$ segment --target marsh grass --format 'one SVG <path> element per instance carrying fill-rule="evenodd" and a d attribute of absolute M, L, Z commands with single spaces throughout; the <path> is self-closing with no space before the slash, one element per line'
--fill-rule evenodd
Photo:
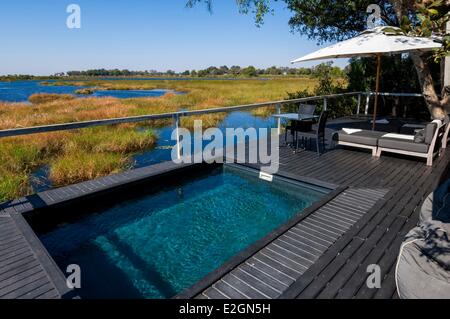
<path fill-rule="evenodd" d="M 91 153 L 84 151 L 79 151 L 76 156 L 72 156 L 72 154 L 66 154 L 51 162 L 50 177 L 55 186 L 61 186 L 70 183 L 75 183 L 84 181 L 119 172 L 123 169 L 127 161 L 127 158 L 115 153 Z"/>
<path fill-rule="evenodd" d="M 28 182 L 29 177 L 27 172 L 23 171 L 24 172 L 11 172 L 0 167 L 0 177 L 1 175 L 0 184 L 0 201 L 12 199 L 22 196 L 27 193 L 32 192 Z"/>
<path fill-rule="evenodd" d="M 44 165 L 50 165 L 50 179 L 55 186 L 61 186 L 111 174 L 128 168 L 133 154 L 144 150 L 151 149 L 155 144 L 157 138 L 151 129 L 138 129 L 136 125 L 122 125 L 111 127 L 99 127 L 67 132 L 47 133 L 21 137 L 4 139 L 0 141 L 0 202 L 29 194 L 31 190 L 29 177 L 35 170 Z"/>
<path fill-rule="evenodd" d="M 0 104 L 0 129 L 17 128 L 60 123 L 152 114 L 157 114 L 185 110 L 204 109 L 262 102 L 285 99 L 287 93 L 306 89 L 312 90 L 318 81 L 314 79 L 285 78 L 269 80 L 161 81 L 129 80 L 107 81 L 70 82 L 70 85 L 87 86 L 104 89 L 146 89 L 167 89 L 185 93 L 181 94 L 168 93 L 161 97 L 132 99 L 100 98 L 89 97 L 80 99 L 70 95 L 46 94 L 37 94 L 29 98 L 33 104 Z M 6 200 L 29 194 L 31 190 L 29 176 L 38 168 L 46 164 L 50 169 L 50 179 L 57 187 L 94 178 L 125 170 L 129 167 L 132 155 L 154 147 L 157 138 L 151 129 L 172 124 L 172 120 L 158 120 L 138 124 L 102 127 L 64 132 L 38 134 L 14 138 L 0 139 L 0 201 Z M 202 119 L 204 128 L 216 126 L 227 116 L 224 112 L 193 117 L 182 118 L 182 126 L 192 130 L 195 119 Z M 254 110 L 255 115 L 267 117 L 270 113 L 270 109 Z M 58 85 L 63 83 L 53 83 L 50 85 Z"/>
<path fill-rule="evenodd" d="M 75 97 L 69 94 L 56 94 L 40 93 L 38 94 L 34 94 L 30 96 L 28 100 L 32 103 L 35 104 L 43 104 L 56 101 L 61 102 L 73 100 L 75 99 Z"/>
<path fill-rule="evenodd" d="M 79 89 L 75 91 L 75 94 L 82 95 L 91 95 L 95 93 L 96 91 L 96 89 L 94 88 L 81 88 L 83 89 Z"/>

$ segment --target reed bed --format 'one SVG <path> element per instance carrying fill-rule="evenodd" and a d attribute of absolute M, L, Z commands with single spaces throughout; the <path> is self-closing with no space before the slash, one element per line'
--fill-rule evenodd
<path fill-rule="evenodd" d="M 30 97 L 31 104 L 16 104 L 0 103 L 0 129 L 5 129 L 100 119 L 163 113 L 179 111 L 221 107 L 285 99 L 287 93 L 306 89 L 312 90 L 317 83 L 315 79 L 291 78 L 289 79 L 255 80 L 173 81 L 140 81 L 133 80 L 76 82 L 75 85 L 99 88 L 105 90 L 168 89 L 174 91 L 157 98 L 120 99 L 112 98 L 77 98 L 71 95 L 39 94 Z M 131 165 L 131 159 L 134 154 L 151 149 L 156 144 L 157 138 L 153 129 L 171 124 L 171 120 L 159 120 L 138 124 L 101 127 L 63 132 L 47 133 L 0 139 L 0 202 L 32 193 L 30 177 L 35 170 L 44 165 L 49 167 L 49 176 L 54 186 L 62 186 L 103 176 L 128 169 Z M 202 119 L 204 128 L 215 126 L 225 118 L 225 113 L 182 118 L 181 125 L 192 130 L 195 120 Z M 268 108 L 254 111 L 255 116 L 268 116 L 272 109 Z M 53 83 L 50 85 L 62 85 L 65 83 Z"/>

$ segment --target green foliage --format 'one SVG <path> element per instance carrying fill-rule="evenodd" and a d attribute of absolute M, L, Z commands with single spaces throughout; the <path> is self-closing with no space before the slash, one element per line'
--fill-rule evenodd
<path fill-rule="evenodd" d="M 243 75 L 247 76 L 248 77 L 256 77 L 257 75 L 257 71 L 255 67 L 251 66 L 248 67 L 242 70 Z"/>
<path fill-rule="evenodd" d="M 284 2 L 293 15 L 289 22 L 292 30 L 307 35 L 310 39 L 314 39 L 321 43 L 332 41 L 340 41 L 356 35 L 358 33 L 367 29 L 368 14 L 367 9 L 370 4 L 378 4 L 381 8 L 381 19 L 383 25 L 401 27 L 404 33 L 428 37 L 433 35 L 445 36 L 445 23 L 449 20 L 450 3 L 446 0 L 339 0 L 279 0 Z M 262 24 L 265 15 L 273 11 L 270 6 L 277 0 L 238 0 L 237 3 L 242 13 L 252 13 L 258 26 Z M 449 38 L 444 36 L 444 49 L 437 52 L 435 58 L 439 59 L 450 52 Z M 190 6 L 203 2 L 211 9 L 213 0 L 190 0 L 188 4 Z"/>
<path fill-rule="evenodd" d="M 334 67 L 332 62 L 328 62 L 326 63 L 322 63 L 316 66 L 311 68 L 311 75 L 317 78 L 321 78 L 325 76 L 331 77 L 334 78 L 345 78 L 346 76 L 345 71 L 340 68 L 336 66 L 335 65 Z"/>
<path fill-rule="evenodd" d="M 417 93 L 421 90 L 418 78 L 414 66 L 409 58 L 398 55 L 394 56 L 382 56 L 382 65 L 387 67 L 382 67 L 382 73 L 380 79 L 380 92 L 410 93 Z M 375 58 L 356 58 L 351 60 L 350 64 L 346 69 L 348 76 L 348 91 L 353 92 L 366 92 L 373 91 L 375 86 L 376 64 Z M 423 99 L 411 98 L 402 98 L 382 97 L 379 101 L 379 114 L 386 114 L 403 115 L 405 110 L 407 110 L 407 114 L 416 118 L 421 118 L 428 119 L 429 115 Z M 431 64 L 433 73 L 439 73 L 439 65 Z"/>
<path fill-rule="evenodd" d="M 450 34 L 446 34 L 446 25 L 450 20 L 450 3 L 446 0 L 436 0 L 430 1 L 418 0 L 413 7 L 415 11 L 415 15 L 404 15 L 402 19 L 400 27 L 401 27 L 405 34 L 424 37 L 438 36 L 442 36 L 443 47 L 435 52 L 434 56 L 435 62 L 439 62 L 441 59 L 450 54 Z"/>
<path fill-rule="evenodd" d="M 271 9 L 271 0 L 236 0 L 240 12 L 247 15 L 250 11 L 254 16 L 256 25 L 259 26 L 263 24 L 265 15 L 269 13 L 273 13 L 273 9 Z M 212 6 L 213 0 L 188 0 L 186 6 L 191 8 L 197 4 L 202 3 L 206 5 L 208 11 L 212 12 Z"/>
<path fill-rule="evenodd" d="M 325 64 L 320 68 L 321 72 L 318 85 L 315 88 L 312 95 L 306 90 L 303 90 L 291 93 L 288 93 L 287 99 L 297 99 L 312 96 L 320 96 L 344 93 L 347 89 L 341 82 L 335 81 L 332 73 L 333 69 L 330 64 Z M 336 118 L 351 115 L 355 107 L 355 100 L 344 97 L 340 98 L 328 99 L 328 110 L 332 118 Z M 321 100 L 315 102 L 317 107 L 315 112 L 319 114 L 323 111 L 323 101 Z M 293 104 L 289 106 L 289 110 L 293 112 L 297 112 L 298 104 Z"/>

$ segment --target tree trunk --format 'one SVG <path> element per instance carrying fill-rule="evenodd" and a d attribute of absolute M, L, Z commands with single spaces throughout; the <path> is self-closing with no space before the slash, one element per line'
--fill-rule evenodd
<path fill-rule="evenodd" d="M 432 74 L 427 62 L 425 61 L 420 53 L 410 53 L 411 57 L 416 69 L 419 78 L 419 82 L 428 108 L 433 119 L 444 119 L 450 112 L 450 88 L 442 87 L 442 92 L 441 101 L 436 91 L 433 82 Z M 391 0 L 391 4 L 392 4 L 398 20 L 400 22 L 403 16 L 407 15 L 408 8 L 412 6 L 412 0 Z"/>
<path fill-rule="evenodd" d="M 446 92 L 445 88 L 443 91 L 442 99 L 440 99 L 435 89 L 433 82 L 432 74 L 427 62 L 423 58 L 420 53 L 411 53 L 411 57 L 416 69 L 423 94 L 428 108 L 433 119 L 439 119 L 441 120 L 445 118 L 450 110 L 449 96 Z"/>

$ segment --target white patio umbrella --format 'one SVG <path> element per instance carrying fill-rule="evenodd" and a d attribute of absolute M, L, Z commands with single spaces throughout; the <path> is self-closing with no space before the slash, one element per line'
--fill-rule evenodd
<path fill-rule="evenodd" d="M 295 60 L 291 63 L 296 63 L 315 60 L 360 57 L 364 57 L 377 56 L 376 90 L 374 112 L 373 129 L 375 129 L 377 111 L 381 69 L 381 56 L 385 55 L 406 53 L 414 51 L 420 51 L 425 52 L 440 48 L 442 44 L 437 42 L 433 39 L 429 38 L 407 36 L 403 35 L 401 29 L 394 27 L 379 27 L 362 32 L 357 36 L 351 39 L 337 43 Z"/>

